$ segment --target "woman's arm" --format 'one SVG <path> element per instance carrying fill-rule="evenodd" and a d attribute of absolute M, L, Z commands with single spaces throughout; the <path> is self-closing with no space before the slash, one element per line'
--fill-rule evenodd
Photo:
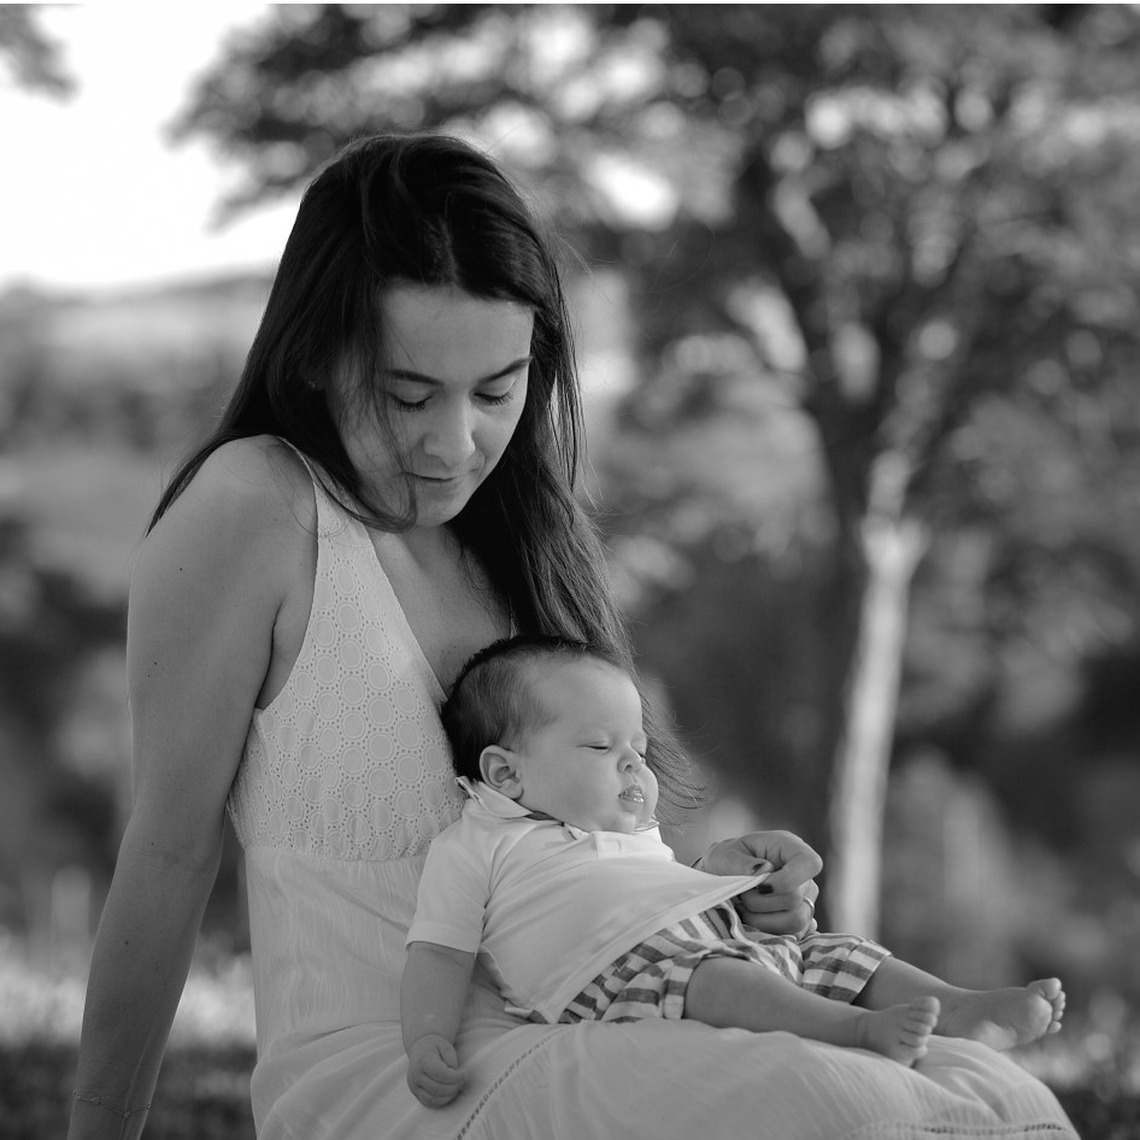
<path fill-rule="evenodd" d="M 127 659 L 133 734 L 133 804 L 93 952 L 69 1140 L 140 1136 L 174 1014 L 186 979 L 200 922 L 219 865 L 226 800 L 238 765 L 253 709 L 270 661 L 275 619 L 284 598 L 283 535 L 299 527 L 265 458 L 249 440 L 216 453 L 143 543 L 132 579 Z"/>
<path fill-rule="evenodd" d="M 149 828 L 132 817 L 121 845 L 114 880 L 103 911 L 91 964 L 69 1138 L 136 1137 L 141 1135 L 167 1037 L 187 975 L 201 917 L 216 874 L 221 843 L 204 843 L 197 852 L 173 851 L 169 845 L 155 842 Z"/>
<path fill-rule="evenodd" d="M 408 1083 L 415 1096 L 428 1107 L 441 1107 L 451 1102 L 462 1090 L 466 1077 L 458 1062 L 455 1045 L 476 954 L 426 942 L 412 942 L 409 947 L 401 988 L 401 1017 L 404 1045 L 409 1058 Z"/>

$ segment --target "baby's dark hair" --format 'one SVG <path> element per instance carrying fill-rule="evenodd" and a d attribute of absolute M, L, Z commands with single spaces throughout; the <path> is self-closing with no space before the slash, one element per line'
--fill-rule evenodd
<path fill-rule="evenodd" d="M 661 813 L 667 822 L 677 822 L 700 801 L 703 788 L 691 779 L 691 770 L 668 725 L 659 736 L 653 729 L 665 724 L 661 713 L 652 707 L 628 662 L 607 648 L 587 641 L 551 635 L 520 635 L 496 641 L 470 657 L 455 681 L 440 713 L 452 750 L 456 773 L 471 780 L 480 780 L 479 757 L 485 748 L 495 743 L 513 749 L 524 736 L 550 723 L 555 714 L 543 704 L 530 683 L 530 669 L 537 664 L 591 660 L 601 662 L 630 677 L 641 695 L 648 744 L 647 762 L 660 782 L 663 806 L 674 809 Z"/>
<path fill-rule="evenodd" d="M 498 640 L 472 656 L 462 668 L 441 711 L 441 719 L 451 745 L 456 773 L 473 780 L 480 779 L 479 758 L 484 749 L 493 743 L 515 748 L 519 739 L 549 723 L 553 714 L 540 701 L 529 681 L 529 671 L 535 664 L 589 660 L 600 661 L 624 673 L 628 672 L 621 660 L 604 649 L 583 641 L 548 635 L 522 635 Z"/>

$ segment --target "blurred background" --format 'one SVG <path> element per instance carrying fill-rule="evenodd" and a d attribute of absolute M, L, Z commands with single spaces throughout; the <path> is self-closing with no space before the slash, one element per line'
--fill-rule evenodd
<path fill-rule="evenodd" d="M 1057 973 L 1071 995 L 1065 1033 L 1019 1056 L 1061 1094 L 1087 1140 L 1140 1135 L 1140 11 L 1136 5 L 168 5 L 0 6 L 0 116 L 8 146 L 0 192 L 0 1093 L 0 1136 L 43 1136 L 58 1127 L 81 1010 L 85 965 L 131 794 L 123 639 L 129 571 L 149 511 L 174 463 L 211 424 L 240 370 L 302 187 L 345 140 L 369 131 L 443 126 L 486 147 L 513 172 L 556 232 L 579 329 L 589 429 L 589 480 L 645 672 L 667 697 L 709 785 L 709 803 L 672 836 L 682 857 L 752 826 L 795 829 L 826 857 L 822 915 L 829 926 L 880 936 L 897 954 L 964 985 L 997 986 Z M 155 1109 L 147 1136 L 248 1136 L 247 1083 L 253 1037 L 240 864 L 231 842 L 174 1035 L 164 1114 Z"/>

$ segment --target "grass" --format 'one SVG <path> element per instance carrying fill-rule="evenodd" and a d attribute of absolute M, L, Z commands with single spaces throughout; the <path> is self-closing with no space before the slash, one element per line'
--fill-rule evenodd
<path fill-rule="evenodd" d="M 248 1083 L 254 1061 L 253 1013 L 247 959 L 221 959 L 193 971 L 179 1010 L 143 1140 L 254 1140 Z M 58 969 L 53 977 L 33 969 L 11 943 L 0 942 L 0 1140 L 46 1140 L 66 1134 L 83 998 L 83 981 L 75 970 Z M 1017 1053 L 1017 1060 L 1052 1088 L 1084 1140 L 1136 1140 L 1140 1135 L 1140 1020 L 1122 1002 L 1110 1000 L 1070 1014 L 1064 1032 Z"/>
<path fill-rule="evenodd" d="M 144 1133 L 144 1140 L 255 1140 L 249 1101 L 249 1078 L 255 1057 L 252 1046 L 230 1045 L 182 1045 L 171 1048 L 164 1063 Z M 70 1105 L 76 1051 L 74 1044 L 43 1039 L 0 1044 L 0 1140 L 46 1140 L 65 1136 Z"/>
<path fill-rule="evenodd" d="M 192 970 L 177 1014 L 143 1140 L 254 1140 L 248 1085 L 255 1058 L 252 997 L 248 958 L 217 958 Z M 65 1136 L 71 1100 L 85 985 L 81 972 L 62 964 L 49 974 L 29 966 L 26 955 L 13 943 L 0 940 L 0 1140 L 46 1140 Z M 81 952 L 73 959 L 86 960 Z"/>

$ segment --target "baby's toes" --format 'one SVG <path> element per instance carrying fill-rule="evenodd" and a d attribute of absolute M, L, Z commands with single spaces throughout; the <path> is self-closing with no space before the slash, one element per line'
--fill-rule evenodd
<path fill-rule="evenodd" d="M 940 1011 L 940 1002 L 932 997 L 922 997 L 916 999 L 909 1004 L 902 1030 L 904 1038 L 909 1045 L 914 1046 L 922 1045 L 934 1032 Z"/>
<path fill-rule="evenodd" d="M 1055 978 L 1049 978 L 1030 982 L 1026 988 L 1038 995 L 1055 1007 L 1058 1001 L 1064 1004 L 1064 992 L 1059 979 Z"/>
<path fill-rule="evenodd" d="M 914 999 L 910 1004 L 910 1021 L 915 1021 L 931 1030 L 936 1026 L 941 1010 L 941 1002 L 932 996 L 924 996 Z"/>
<path fill-rule="evenodd" d="M 1045 1032 L 1054 1033 L 1059 1031 L 1066 1004 L 1066 996 L 1059 980 L 1055 978 L 1039 980 L 1031 983 L 1026 987 L 1029 991 L 1034 993 L 1049 1003 L 1051 1008 L 1051 1020 Z"/>

